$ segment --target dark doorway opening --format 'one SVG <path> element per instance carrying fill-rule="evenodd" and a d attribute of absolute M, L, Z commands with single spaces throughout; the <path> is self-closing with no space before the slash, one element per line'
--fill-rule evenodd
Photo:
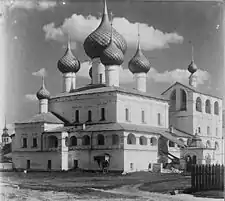
<path fill-rule="evenodd" d="M 30 160 L 27 160 L 27 169 L 30 169 Z"/>
<path fill-rule="evenodd" d="M 47 169 L 50 170 L 51 170 L 51 164 L 52 166 L 51 161 L 52 160 L 48 160 L 48 162 Z"/>
<path fill-rule="evenodd" d="M 74 160 L 74 169 L 77 169 L 78 167 L 78 160 Z"/>

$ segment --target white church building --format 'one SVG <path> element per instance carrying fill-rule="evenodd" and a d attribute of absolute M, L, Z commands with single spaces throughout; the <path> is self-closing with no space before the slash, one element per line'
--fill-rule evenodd
<path fill-rule="evenodd" d="M 219 164 L 223 163 L 222 122 L 222 99 L 199 92 L 196 87 L 196 74 L 197 68 L 193 60 L 188 67 L 190 74 L 189 87 L 177 82 L 164 91 L 159 98 L 150 96 L 146 91 L 147 74 L 151 66 L 150 62 L 143 54 L 138 37 L 137 51 L 128 64 L 129 70 L 133 73 L 136 84 L 136 89 L 127 89 L 120 86 L 119 77 L 119 70 L 123 62 L 127 47 L 125 39 L 112 26 L 109 19 L 106 2 L 105 2 L 101 23 L 86 39 L 83 46 L 86 53 L 93 62 L 89 72 L 92 83 L 80 88 L 76 88 L 76 74 L 80 69 L 80 61 L 73 55 L 69 43 L 65 54 L 58 62 L 58 68 L 62 75 L 63 80 L 62 93 L 52 97 L 45 87 L 44 78 L 41 89 L 36 93 L 39 100 L 39 113 L 26 121 L 15 123 L 15 134 L 12 139 L 12 161 L 16 169 L 45 170 L 61 171 L 79 168 L 85 170 L 100 170 L 104 165 L 111 171 L 128 172 L 146 170 L 154 163 L 167 163 L 171 161 L 176 161 L 181 164 L 183 168 L 188 164 Z"/>

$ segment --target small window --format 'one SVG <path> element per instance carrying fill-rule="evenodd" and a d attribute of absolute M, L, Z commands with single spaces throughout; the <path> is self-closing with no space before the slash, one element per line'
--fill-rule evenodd
<path fill-rule="evenodd" d="M 132 145 L 136 144 L 136 139 L 133 133 L 132 135 L 131 132 L 127 137 L 127 144 L 134 144 Z"/>
<path fill-rule="evenodd" d="M 91 122 L 92 120 L 92 111 L 90 109 L 88 112 L 88 122 Z"/>
<path fill-rule="evenodd" d="M 78 123 L 79 121 L 79 110 L 76 110 L 75 113 L 75 122 Z"/>
<path fill-rule="evenodd" d="M 161 125 L 161 114 L 159 113 L 157 114 L 158 120 L 158 125 Z"/>
<path fill-rule="evenodd" d="M 171 141 L 169 141 L 169 147 L 175 147 L 175 143 Z"/>
<path fill-rule="evenodd" d="M 145 123 L 145 113 L 142 109 L 141 113 L 142 117 L 142 123 Z"/>
<path fill-rule="evenodd" d="M 119 136 L 115 134 L 113 134 L 112 137 L 112 145 L 116 145 L 119 144 Z"/>
<path fill-rule="evenodd" d="M 70 145 L 73 146 L 77 146 L 77 137 L 76 136 L 72 136 L 70 139 Z"/>
<path fill-rule="evenodd" d="M 139 144 L 142 145 L 147 145 L 147 138 L 143 136 L 142 135 L 139 139 Z"/>
<path fill-rule="evenodd" d="M 182 89 L 180 90 L 181 98 L 181 103 L 180 110 L 183 111 L 187 110 L 187 97 L 186 92 Z"/>
<path fill-rule="evenodd" d="M 196 111 L 202 112 L 202 102 L 200 97 L 199 96 L 196 100 Z"/>
<path fill-rule="evenodd" d="M 219 115 L 219 105 L 217 101 L 214 103 L 214 113 L 215 115 Z"/>
<path fill-rule="evenodd" d="M 25 148 L 27 148 L 27 138 L 23 138 L 23 143 L 22 147 Z"/>
<path fill-rule="evenodd" d="M 105 108 L 101 108 L 101 120 L 104 121 L 105 119 Z"/>
<path fill-rule="evenodd" d="M 33 146 L 34 148 L 37 147 L 37 138 L 33 138 Z"/>
<path fill-rule="evenodd" d="M 198 127 L 198 133 L 201 133 L 201 129 L 202 128 Z"/>
<path fill-rule="evenodd" d="M 100 74 L 100 84 L 104 83 L 103 82 L 103 74 Z"/>
<path fill-rule="evenodd" d="M 82 137 L 82 145 L 87 146 L 85 145 L 90 145 L 90 137 L 87 135 L 86 135 Z"/>
<path fill-rule="evenodd" d="M 210 100 L 206 100 L 205 105 L 205 112 L 209 114 L 211 113 L 211 105 Z"/>
<path fill-rule="evenodd" d="M 133 170 L 133 163 L 130 163 L 130 169 Z"/>
<path fill-rule="evenodd" d="M 207 126 L 207 135 L 210 135 L 210 128 L 211 127 Z"/>
<path fill-rule="evenodd" d="M 157 139 L 155 137 L 151 137 L 150 140 L 150 145 L 152 146 L 156 146 L 157 144 Z"/>
<path fill-rule="evenodd" d="M 127 107 L 125 110 L 125 115 L 126 121 L 129 121 L 129 109 Z"/>
<path fill-rule="evenodd" d="M 97 137 L 98 146 L 99 145 L 104 145 L 105 143 L 105 139 L 103 135 L 101 134 L 100 133 Z"/>

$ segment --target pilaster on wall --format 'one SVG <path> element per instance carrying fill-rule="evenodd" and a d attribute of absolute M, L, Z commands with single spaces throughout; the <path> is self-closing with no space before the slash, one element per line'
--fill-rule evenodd
<path fill-rule="evenodd" d="M 68 133 L 66 132 L 62 132 L 61 137 L 61 170 L 63 170 L 67 171 L 68 169 L 68 164 L 69 160 L 68 159 L 69 156 L 68 139 L 69 141 L 68 137 Z"/>

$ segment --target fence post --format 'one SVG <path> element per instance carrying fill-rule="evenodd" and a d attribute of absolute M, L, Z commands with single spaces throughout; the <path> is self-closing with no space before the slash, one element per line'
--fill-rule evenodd
<path fill-rule="evenodd" d="M 220 190 L 224 190 L 224 165 L 221 165 L 221 183 Z"/>
<path fill-rule="evenodd" d="M 212 184 L 211 189 L 215 189 L 215 166 L 213 163 L 212 170 L 212 179 L 211 186 Z"/>
<path fill-rule="evenodd" d="M 202 165 L 202 189 L 204 190 L 206 188 L 205 177 L 205 165 Z"/>
<path fill-rule="evenodd" d="M 196 165 L 192 165 L 191 168 L 191 182 L 192 190 L 195 191 L 196 189 L 195 179 L 196 177 Z"/>

